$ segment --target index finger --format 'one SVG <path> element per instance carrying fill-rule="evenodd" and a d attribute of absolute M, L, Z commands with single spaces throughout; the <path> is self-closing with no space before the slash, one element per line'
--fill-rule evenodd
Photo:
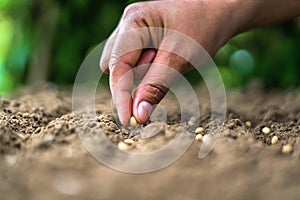
<path fill-rule="evenodd" d="M 123 125 L 127 125 L 130 117 L 132 114 L 132 98 L 131 94 L 133 87 L 134 80 L 133 73 L 133 69 L 136 65 L 141 57 L 142 49 L 145 48 L 145 44 L 149 44 L 145 41 L 147 40 L 144 29 L 132 29 L 130 30 L 122 30 L 117 34 L 114 45 L 112 49 L 111 57 L 109 62 L 110 82 L 110 87 L 113 101 L 117 110 L 119 119 Z"/>

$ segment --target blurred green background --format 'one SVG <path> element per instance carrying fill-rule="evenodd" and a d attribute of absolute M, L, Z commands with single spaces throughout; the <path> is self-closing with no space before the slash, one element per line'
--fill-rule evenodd
<path fill-rule="evenodd" d="M 72 84 L 78 69 L 88 51 L 94 46 L 106 39 L 116 26 L 124 8 L 133 1 L 122 2 L 115 0 L 99 1 L 93 0 L 13 0 L 0 0 L 0 95 L 10 92 L 21 86 L 35 84 L 45 81 L 49 81 L 61 85 Z M 300 19 L 295 19 L 284 23 L 266 28 L 252 31 L 237 36 L 224 46 L 214 57 L 227 87 L 241 87 L 254 78 L 264 82 L 267 87 L 285 88 L 294 88 L 300 86 L 300 58 L 299 54 L 300 40 Z"/>

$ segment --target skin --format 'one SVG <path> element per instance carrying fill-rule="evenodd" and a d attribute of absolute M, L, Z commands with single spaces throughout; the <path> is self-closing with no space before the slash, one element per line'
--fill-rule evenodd
<path fill-rule="evenodd" d="M 176 79 L 175 74 L 171 74 L 161 66 L 169 66 L 181 73 L 184 73 L 191 69 L 190 65 L 182 58 L 172 53 L 159 49 L 159 47 L 165 45 L 174 48 L 186 50 L 192 55 L 194 50 L 177 41 L 171 33 L 167 31 L 161 33 L 153 32 L 149 29 L 149 33 L 145 34 L 128 34 L 124 37 L 123 33 L 140 28 L 159 27 L 174 30 L 184 34 L 190 37 L 196 41 L 212 56 L 231 38 L 240 33 L 248 30 L 300 16 L 300 0 L 181 0 L 164 0 L 162 1 L 153 1 L 141 2 L 130 5 L 125 9 L 122 17 L 117 27 L 110 37 L 106 45 L 100 61 L 100 68 L 110 75 L 110 88 L 112 93 L 112 97 L 118 112 L 119 119 L 123 125 L 127 125 L 132 114 L 140 124 L 146 123 L 153 109 L 154 105 L 158 104 L 168 91 L 167 87 L 173 83 Z M 133 87 L 133 81 L 137 79 L 141 81 L 132 97 L 131 95 Z M 144 48 L 150 43 L 153 45 L 153 49 Z M 127 48 L 131 51 L 123 54 L 120 52 L 126 52 Z M 135 68 L 142 65 L 143 67 Z"/>

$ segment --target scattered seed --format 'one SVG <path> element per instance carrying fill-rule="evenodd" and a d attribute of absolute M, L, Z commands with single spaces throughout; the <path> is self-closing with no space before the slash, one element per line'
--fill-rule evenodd
<path fill-rule="evenodd" d="M 278 141 L 278 137 L 277 136 L 273 136 L 271 140 L 271 144 L 273 145 L 277 143 Z"/>
<path fill-rule="evenodd" d="M 122 151 L 127 151 L 129 148 L 129 146 L 123 142 L 119 142 L 118 145 L 118 149 Z"/>
<path fill-rule="evenodd" d="M 125 139 L 124 142 L 125 144 L 130 145 L 134 144 L 134 141 L 131 139 Z"/>
<path fill-rule="evenodd" d="M 289 144 L 285 145 L 282 147 L 282 153 L 286 155 L 290 154 L 291 153 L 293 149 L 291 145 Z"/>
<path fill-rule="evenodd" d="M 266 135 L 270 134 L 271 131 L 269 127 L 264 127 L 262 130 L 262 132 Z"/>
<path fill-rule="evenodd" d="M 245 123 L 247 127 L 251 127 L 252 125 L 251 121 L 246 121 Z"/>
<path fill-rule="evenodd" d="M 202 140 L 204 143 L 208 143 L 210 139 L 208 135 L 204 135 L 202 139 Z"/>
<path fill-rule="evenodd" d="M 130 119 L 130 126 L 135 127 L 138 125 L 138 124 L 134 116 L 133 115 Z"/>
<path fill-rule="evenodd" d="M 195 137 L 195 140 L 202 141 L 203 137 L 203 135 L 199 134 L 198 133 Z"/>
<path fill-rule="evenodd" d="M 195 133 L 198 134 L 202 133 L 204 130 L 204 128 L 203 127 L 199 127 L 195 129 Z"/>

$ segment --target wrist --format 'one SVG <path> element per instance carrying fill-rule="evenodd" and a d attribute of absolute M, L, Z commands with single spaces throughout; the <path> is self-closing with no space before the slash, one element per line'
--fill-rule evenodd
<path fill-rule="evenodd" d="M 237 0 L 227 0 L 231 6 L 232 13 L 232 18 L 234 22 L 235 30 L 233 33 L 233 35 L 255 28 L 256 28 L 290 19 L 300 16 L 300 0 L 288 0 L 290 1 L 282 0 L 263 0 L 259 1 Z"/>
<path fill-rule="evenodd" d="M 228 20 L 231 25 L 230 31 L 231 30 L 229 37 L 231 37 L 230 38 L 242 32 L 249 30 L 258 26 L 260 19 L 261 3 L 262 5 L 261 1 L 236 0 L 226 0 L 228 7 Z"/>

